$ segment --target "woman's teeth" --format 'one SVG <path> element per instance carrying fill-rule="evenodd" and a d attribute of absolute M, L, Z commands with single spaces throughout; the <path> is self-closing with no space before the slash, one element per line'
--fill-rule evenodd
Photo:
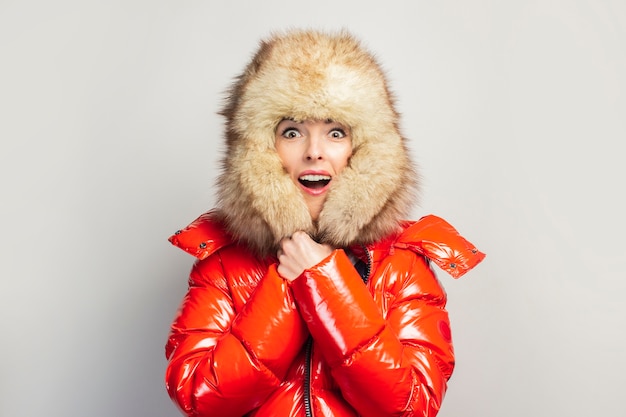
<path fill-rule="evenodd" d="M 304 175 L 299 178 L 300 180 L 307 181 L 330 181 L 331 177 L 330 176 L 307 174 L 309 175 Z"/>

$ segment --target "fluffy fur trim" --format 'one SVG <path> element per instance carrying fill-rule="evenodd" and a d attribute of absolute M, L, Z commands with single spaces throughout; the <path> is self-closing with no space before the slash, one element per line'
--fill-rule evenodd
<path fill-rule="evenodd" d="M 275 250 L 279 241 L 299 230 L 306 231 L 318 241 L 341 247 L 357 243 L 369 243 L 396 231 L 400 220 L 406 216 L 415 198 L 417 175 L 399 129 L 399 118 L 383 72 L 373 56 L 348 32 L 326 33 L 314 31 L 293 31 L 282 34 L 276 34 L 261 42 L 259 50 L 231 88 L 221 114 L 226 117 L 226 151 L 218 184 L 219 207 L 230 232 L 262 254 Z M 274 146 L 276 126 L 286 117 L 298 120 L 333 120 L 351 127 L 353 152 L 348 165 L 332 184 L 318 222 L 313 222 L 300 190 L 291 180 L 283 168 Z"/>

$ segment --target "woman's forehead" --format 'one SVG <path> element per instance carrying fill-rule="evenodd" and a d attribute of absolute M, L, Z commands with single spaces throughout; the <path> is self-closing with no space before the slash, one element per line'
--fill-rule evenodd
<path fill-rule="evenodd" d="M 291 122 L 299 124 L 315 124 L 319 123 L 332 124 L 339 124 L 343 125 L 343 123 L 334 120 L 329 118 L 325 119 L 300 119 L 293 117 L 285 117 L 280 120 L 280 123 L 285 122 Z"/>

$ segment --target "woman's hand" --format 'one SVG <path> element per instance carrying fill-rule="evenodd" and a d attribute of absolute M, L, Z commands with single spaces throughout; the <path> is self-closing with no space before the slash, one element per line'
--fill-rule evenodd
<path fill-rule="evenodd" d="M 315 242 L 306 232 L 298 231 L 289 238 L 284 238 L 280 243 L 280 248 L 277 254 L 279 263 L 277 269 L 280 275 L 289 281 L 293 280 L 302 274 L 303 271 L 316 265 L 332 253 L 332 247 L 328 245 Z"/>

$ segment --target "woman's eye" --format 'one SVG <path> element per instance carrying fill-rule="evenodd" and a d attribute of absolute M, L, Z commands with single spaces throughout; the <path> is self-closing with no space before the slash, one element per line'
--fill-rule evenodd
<path fill-rule="evenodd" d="M 333 138 L 338 138 L 336 139 L 343 138 L 346 136 L 346 135 L 344 130 L 337 128 L 338 129 L 334 129 L 330 132 L 330 136 Z"/>
<path fill-rule="evenodd" d="M 300 136 L 300 132 L 296 129 L 292 128 L 288 128 L 283 131 L 282 136 L 286 138 L 296 138 Z"/>

